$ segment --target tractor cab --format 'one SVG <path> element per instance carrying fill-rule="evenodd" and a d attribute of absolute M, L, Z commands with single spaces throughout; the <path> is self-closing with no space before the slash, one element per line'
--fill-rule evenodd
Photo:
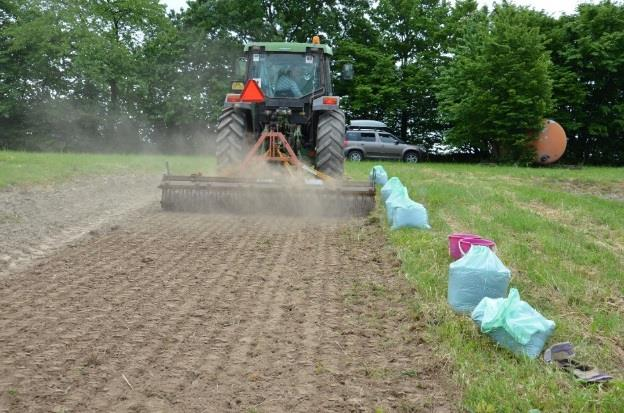
<path fill-rule="evenodd" d="M 332 51 L 329 46 L 313 43 L 296 43 L 265 42 L 261 43 L 250 43 L 245 46 L 245 57 L 240 60 L 239 74 L 243 77 L 246 84 L 252 78 L 260 88 L 267 99 L 265 107 L 284 106 L 283 98 L 290 101 L 286 106 L 304 107 L 306 103 L 310 104 L 312 100 L 320 96 L 332 94 L 332 86 L 330 74 L 330 62 Z M 306 112 L 310 112 L 311 108 L 306 108 Z"/>
<path fill-rule="evenodd" d="M 232 92 L 226 95 L 223 113 L 240 120 L 241 130 L 235 130 L 236 139 L 229 139 L 233 131 L 222 132 L 223 138 L 217 139 L 218 154 L 228 155 L 216 157 L 218 166 L 223 169 L 228 164 L 239 164 L 240 148 L 252 148 L 270 132 L 281 133 L 280 146 L 285 147 L 284 142 L 292 149 L 294 154 L 313 165 L 321 172 L 333 176 L 343 176 L 344 113 L 340 108 L 340 97 L 333 95 L 331 64 L 333 52 L 330 46 L 320 43 L 318 36 L 314 36 L 311 43 L 265 42 L 255 42 L 246 44 L 236 67 L 236 77 L 232 83 Z M 352 79 L 352 65 L 347 63 L 343 68 L 342 79 Z M 221 125 L 230 124 L 222 117 Z M 264 141 L 258 145 L 264 147 Z"/>
<path fill-rule="evenodd" d="M 306 96 L 311 96 L 314 92 L 321 93 L 328 86 L 323 76 L 325 72 L 322 68 L 323 55 L 319 53 L 307 53 L 303 54 L 274 52 L 250 52 L 251 58 L 248 65 L 247 79 L 254 79 L 267 98 L 300 98 Z"/>

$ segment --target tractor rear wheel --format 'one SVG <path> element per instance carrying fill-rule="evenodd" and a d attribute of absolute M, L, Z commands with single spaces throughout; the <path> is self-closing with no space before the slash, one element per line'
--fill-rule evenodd
<path fill-rule="evenodd" d="M 326 111 L 319 116 L 316 147 L 316 168 L 321 172 L 334 177 L 342 177 L 344 172 L 344 160 L 343 145 L 345 133 L 345 117 L 343 111 Z"/>
<path fill-rule="evenodd" d="M 216 143 L 216 148 L 217 168 L 220 170 L 229 166 L 239 164 L 244 158 L 248 151 L 246 139 L 247 132 L 245 116 L 233 108 L 229 107 L 224 109 L 221 114 L 218 121 Z"/>

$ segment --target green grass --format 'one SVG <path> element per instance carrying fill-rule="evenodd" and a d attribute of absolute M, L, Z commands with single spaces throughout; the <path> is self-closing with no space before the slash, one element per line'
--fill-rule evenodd
<path fill-rule="evenodd" d="M 534 408 L 546 412 L 624 412 L 624 273 L 624 169 L 587 167 L 582 169 L 493 167 L 476 165 L 424 164 L 413 165 L 389 162 L 382 163 L 390 176 L 398 176 L 408 188 L 411 198 L 427 206 L 432 231 L 405 229 L 387 232 L 391 243 L 402 260 L 403 270 L 418 291 L 420 316 L 427 321 L 429 339 L 451 358 L 453 374 L 462 391 L 462 407 L 471 412 L 526 412 Z M 496 346 L 484 335 L 480 333 L 469 318 L 452 312 L 446 302 L 448 265 L 447 235 L 453 232 L 474 232 L 497 241 L 500 259 L 513 271 L 511 285 L 520 291 L 521 297 L 558 325 L 550 342 L 571 341 L 576 345 L 578 359 L 614 374 L 618 380 L 604 386 L 584 386 L 575 382 L 570 375 L 547 366 L 542 361 L 519 358 Z M 347 163 L 347 173 L 358 180 L 366 176 L 374 163 Z M 378 206 L 377 215 L 385 222 L 382 206 Z"/>
<path fill-rule="evenodd" d="M 78 176 L 89 176 L 103 174 L 122 174 L 126 173 L 149 174 L 162 174 L 165 169 L 165 161 L 169 161 L 172 174 L 187 174 L 196 172 L 209 173 L 214 167 L 214 157 L 154 155 L 85 154 L 67 153 L 38 153 L 7 151 L 0 151 L 0 188 L 8 186 L 19 186 L 60 182 Z"/>

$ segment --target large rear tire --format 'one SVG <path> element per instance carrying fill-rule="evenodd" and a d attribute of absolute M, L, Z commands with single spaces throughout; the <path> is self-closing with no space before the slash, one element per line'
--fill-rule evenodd
<path fill-rule="evenodd" d="M 246 125 L 245 116 L 231 107 L 223 109 L 218 121 L 216 143 L 216 148 L 217 168 L 221 170 L 230 166 L 240 164 L 247 153 L 248 147 L 246 140 L 247 129 Z"/>
<path fill-rule="evenodd" d="M 345 133 L 345 117 L 343 111 L 324 111 L 319 117 L 317 133 L 316 152 L 316 168 L 321 172 L 334 177 L 342 177 L 344 172 L 344 160 L 343 145 Z"/>

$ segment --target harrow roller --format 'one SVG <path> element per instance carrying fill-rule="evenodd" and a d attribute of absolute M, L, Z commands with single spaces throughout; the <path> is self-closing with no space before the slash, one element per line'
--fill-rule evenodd
<path fill-rule="evenodd" d="M 373 185 L 367 182 L 356 182 L 342 181 L 330 182 L 314 179 L 296 182 L 286 179 L 261 179 L 234 177 L 217 177 L 164 175 L 160 187 L 162 191 L 162 209 L 174 211 L 272 215 L 347 216 L 366 216 L 375 206 L 375 190 Z"/>

